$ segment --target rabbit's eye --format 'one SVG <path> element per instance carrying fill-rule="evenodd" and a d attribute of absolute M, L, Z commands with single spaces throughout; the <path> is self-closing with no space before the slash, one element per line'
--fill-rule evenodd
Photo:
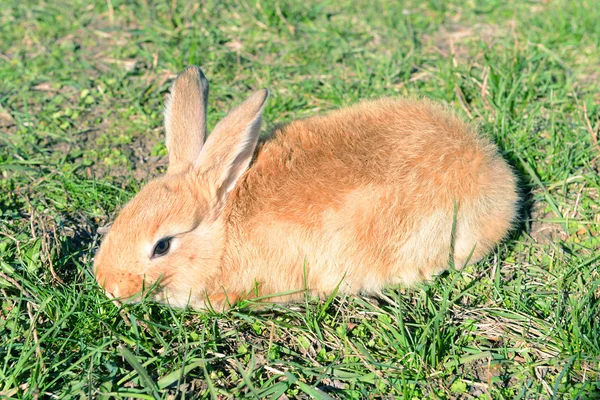
<path fill-rule="evenodd" d="M 156 244 L 153 251 L 153 257 L 156 257 L 164 255 L 169 251 L 170 246 L 171 238 L 164 238 L 160 240 L 156 243 Z"/>

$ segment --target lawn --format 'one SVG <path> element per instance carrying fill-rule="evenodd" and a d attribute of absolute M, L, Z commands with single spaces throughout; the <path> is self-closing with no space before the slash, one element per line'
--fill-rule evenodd
<path fill-rule="evenodd" d="M 600 397 L 600 14 L 597 0 L 492 0 L 322 1 L 308 0 L 164 1 L 78 0 L 58 1 L 1 0 L 0 27 L 0 397 L 31 398 L 110 397 L 149 398 L 403 398 L 584 399 Z M 117 307 L 102 294 L 91 273 L 92 259 L 101 237 L 96 230 L 112 221 L 122 205 L 149 179 L 162 173 L 167 163 L 161 104 L 177 71 L 191 64 L 201 65 L 211 84 L 208 128 L 253 90 L 266 86 L 272 90 L 264 117 L 265 132 L 279 123 L 324 112 L 362 99 L 384 96 L 422 96 L 448 103 L 494 139 L 519 176 L 522 200 L 521 221 L 493 255 L 463 271 L 449 271 L 428 284 L 387 290 L 380 298 L 338 296 L 321 302 L 308 298 L 302 304 L 274 305 L 258 312 L 250 301 L 224 313 L 177 310 L 150 303 Z"/>

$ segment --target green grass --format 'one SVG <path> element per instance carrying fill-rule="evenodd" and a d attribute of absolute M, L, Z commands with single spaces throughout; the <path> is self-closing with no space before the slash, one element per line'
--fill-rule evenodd
<path fill-rule="evenodd" d="M 41 397 L 224 398 L 417 398 L 572 399 L 598 398 L 600 390 L 600 148 L 596 143 L 600 128 L 600 6 L 596 0 L 530 1 L 506 0 L 450 1 L 431 0 L 385 1 L 243 0 L 219 2 L 80 0 L 46 2 L 3 0 L 0 16 L 0 397 L 31 398 Z M 175 310 L 149 303 L 118 308 L 103 296 L 89 270 L 99 241 L 96 229 L 112 220 L 122 204 L 166 165 L 161 106 L 173 75 L 188 64 L 200 64 L 211 82 L 209 127 L 254 89 L 267 86 L 273 90 L 264 118 L 266 127 L 372 97 L 394 95 L 425 96 L 451 104 L 493 138 L 520 176 L 523 199 L 523 223 L 489 258 L 462 272 L 449 271 L 427 286 L 390 289 L 382 299 L 338 296 L 327 302 L 312 301 L 255 312 L 249 303 L 222 314 Z"/>

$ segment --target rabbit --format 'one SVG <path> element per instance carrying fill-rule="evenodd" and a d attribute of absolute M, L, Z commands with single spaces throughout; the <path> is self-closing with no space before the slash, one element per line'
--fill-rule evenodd
<path fill-rule="evenodd" d="M 269 92 L 261 89 L 227 114 L 206 137 L 206 120 L 209 83 L 199 67 L 188 67 L 176 77 L 165 105 L 166 145 L 169 157 L 166 174 L 149 182 L 122 210 L 104 238 L 93 263 L 96 280 L 110 298 L 136 302 L 143 296 L 179 308 L 226 310 L 243 299 L 254 299 L 258 302 L 296 302 L 308 294 L 322 299 L 334 293 L 377 295 L 385 287 L 427 281 L 453 265 L 459 268 L 482 259 L 505 237 L 515 222 L 518 199 L 516 177 L 493 143 L 445 107 L 428 100 L 389 98 L 367 101 L 320 116 L 295 121 L 275 128 L 268 139 L 259 141 L 262 114 Z"/>

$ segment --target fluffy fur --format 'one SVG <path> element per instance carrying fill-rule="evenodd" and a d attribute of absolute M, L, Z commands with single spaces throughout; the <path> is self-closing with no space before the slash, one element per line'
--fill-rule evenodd
<path fill-rule="evenodd" d="M 428 101 L 400 99 L 368 101 L 318 117 L 295 121 L 274 130 L 270 138 L 257 145 L 261 114 L 268 93 L 261 90 L 223 119 L 203 145 L 190 135 L 205 137 L 207 82 L 199 68 L 188 68 L 176 79 L 167 108 L 167 143 L 171 162 L 166 175 L 147 184 L 119 215 L 103 242 L 95 261 L 96 278 L 110 296 L 130 299 L 154 283 L 158 286 L 150 297 L 177 306 L 224 308 L 245 297 L 271 296 L 270 301 L 296 301 L 306 289 L 318 296 L 328 295 L 338 287 L 344 293 L 376 293 L 388 284 L 411 284 L 429 278 L 449 267 L 453 219 L 456 210 L 453 261 L 458 268 L 481 259 L 505 236 L 516 216 L 517 193 L 514 175 L 491 141 L 444 107 Z M 151 257 L 156 241 L 172 236 L 170 251 L 165 256 Z"/>

